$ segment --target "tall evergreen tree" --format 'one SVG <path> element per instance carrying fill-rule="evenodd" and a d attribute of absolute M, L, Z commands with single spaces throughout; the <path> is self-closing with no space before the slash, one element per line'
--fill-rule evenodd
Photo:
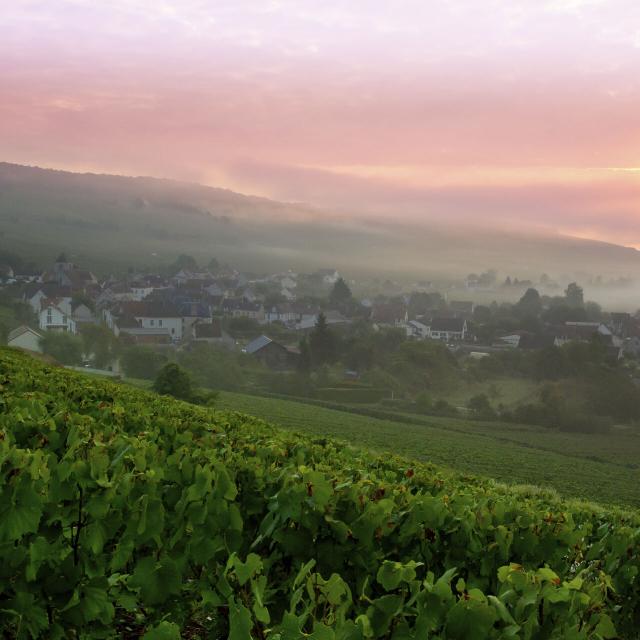
<path fill-rule="evenodd" d="M 340 277 L 335 283 L 329 297 L 330 303 L 335 306 L 340 307 L 352 300 L 352 292 L 342 277 Z"/>
<path fill-rule="evenodd" d="M 529 288 L 521 298 L 515 307 L 516 310 L 519 314 L 527 316 L 538 316 L 542 308 L 542 304 L 539 292 L 534 288 Z"/>
<path fill-rule="evenodd" d="M 565 292 L 565 296 L 567 304 L 572 307 L 584 307 L 584 293 L 582 288 L 576 283 L 574 282 L 569 284 Z"/>
<path fill-rule="evenodd" d="M 300 356 L 297 367 L 298 371 L 303 374 L 308 374 L 310 371 L 312 366 L 311 353 L 308 341 L 306 337 L 305 337 L 300 340 L 299 345 Z"/>
<path fill-rule="evenodd" d="M 334 334 L 329 327 L 325 316 L 322 311 L 319 315 L 314 328 L 309 335 L 309 344 L 313 366 L 317 366 L 330 363 L 335 360 L 336 344 L 336 340 Z"/>

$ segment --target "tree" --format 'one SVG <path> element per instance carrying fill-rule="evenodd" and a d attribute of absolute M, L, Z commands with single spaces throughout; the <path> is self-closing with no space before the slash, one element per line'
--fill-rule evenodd
<path fill-rule="evenodd" d="M 207 266 L 208 270 L 213 273 L 217 272 L 219 270 L 220 266 L 219 261 L 214 257 L 212 257 L 209 262 Z"/>
<path fill-rule="evenodd" d="M 14 315 L 17 321 L 23 324 L 37 326 L 38 319 L 30 304 L 19 301 L 15 301 L 12 306 Z"/>
<path fill-rule="evenodd" d="M 428 314 L 431 310 L 442 309 L 446 306 L 445 300 L 440 293 L 413 292 L 410 296 L 408 304 L 408 310 L 411 317 Z"/>
<path fill-rule="evenodd" d="M 313 365 L 317 366 L 333 362 L 336 355 L 336 340 L 335 335 L 328 326 L 325 315 L 321 312 L 318 317 L 314 328 L 309 335 L 309 344 Z"/>
<path fill-rule="evenodd" d="M 121 359 L 122 368 L 128 377 L 147 379 L 153 379 L 168 359 L 162 354 L 149 347 L 143 346 L 134 346 L 127 349 L 124 353 Z"/>
<path fill-rule="evenodd" d="M 88 324 L 81 328 L 81 337 L 83 341 L 85 354 L 92 357 L 94 366 L 98 368 L 104 368 L 116 359 L 118 348 L 118 342 L 116 337 L 105 327 L 92 324 Z"/>
<path fill-rule="evenodd" d="M 186 254 L 181 254 L 169 267 L 169 274 L 174 275 L 183 270 L 196 271 L 200 268 L 198 264 L 194 257 Z"/>
<path fill-rule="evenodd" d="M 78 365 L 82 363 L 83 347 L 82 340 L 70 333 L 47 331 L 40 340 L 40 343 L 43 353 L 52 357 L 60 363 L 64 365 Z"/>
<path fill-rule="evenodd" d="M 179 350 L 176 355 L 179 364 L 188 371 L 196 385 L 206 388 L 223 389 L 240 389 L 246 382 L 246 377 L 239 364 L 239 359 L 243 355 L 223 348 L 207 344 L 200 344 L 191 349 Z"/>
<path fill-rule="evenodd" d="M 475 305 L 473 312 L 473 320 L 478 323 L 487 323 L 491 321 L 492 313 L 490 307 L 483 305 Z"/>
<path fill-rule="evenodd" d="M 496 417 L 496 413 L 491 404 L 486 394 L 479 394 L 474 396 L 468 401 L 467 406 L 474 418 L 490 420 Z"/>
<path fill-rule="evenodd" d="M 299 372 L 306 375 L 310 372 L 312 363 L 311 360 L 311 352 L 308 341 L 305 337 L 300 340 L 299 345 L 300 356 L 298 360 L 297 367 Z"/>
<path fill-rule="evenodd" d="M 570 283 L 565 291 L 565 295 L 566 303 L 571 307 L 575 308 L 584 306 L 584 296 L 583 289 L 577 283 L 573 282 L 574 283 Z"/>
<path fill-rule="evenodd" d="M 329 299 L 331 304 L 337 307 L 339 307 L 351 301 L 352 297 L 352 292 L 342 277 L 340 277 L 335 283 L 330 294 Z"/>
<path fill-rule="evenodd" d="M 541 298 L 539 292 L 534 288 L 529 288 L 517 303 L 515 309 L 518 314 L 524 316 L 538 316 L 542 308 Z"/>
<path fill-rule="evenodd" d="M 170 362 L 162 367 L 157 375 L 153 385 L 153 390 L 162 395 L 169 395 L 187 401 L 191 400 L 194 394 L 193 385 L 189 373 L 176 363 Z"/>

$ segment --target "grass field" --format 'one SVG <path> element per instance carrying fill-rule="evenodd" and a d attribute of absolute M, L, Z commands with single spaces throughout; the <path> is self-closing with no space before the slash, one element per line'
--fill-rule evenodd
<path fill-rule="evenodd" d="M 438 394 L 438 398 L 442 397 L 456 407 L 465 407 L 471 398 L 479 394 L 486 394 L 494 405 L 503 404 L 507 406 L 511 406 L 534 399 L 540 386 L 537 382 L 525 378 L 497 377 L 485 381 L 477 382 L 462 382 L 449 392 Z"/>
<path fill-rule="evenodd" d="M 218 408 L 235 410 L 258 416 L 285 428 L 307 434 L 336 437 L 379 452 L 388 452 L 444 465 L 461 472 L 479 474 L 510 483 L 532 484 L 556 489 L 561 495 L 579 497 L 603 503 L 640 506 L 640 436 L 635 432 L 615 432 L 607 435 L 562 433 L 529 426 L 476 422 L 454 419 L 429 417 L 419 418 L 420 424 L 403 423 L 401 414 L 397 420 L 383 420 L 291 401 L 226 392 L 220 392 Z"/>

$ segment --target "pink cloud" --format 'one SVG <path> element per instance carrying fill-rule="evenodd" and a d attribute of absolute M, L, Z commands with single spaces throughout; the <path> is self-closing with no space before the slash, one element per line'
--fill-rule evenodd
<path fill-rule="evenodd" d="M 305 200 L 351 213 L 365 211 L 425 218 L 447 215 L 482 224 L 513 222 L 527 227 L 586 233 L 630 244 L 640 244 L 637 220 L 639 173 L 605 172 L 604 167 L 640 168 L 640 5 L 632 1 L 549 0 L 545 2 L 436 2 L 371 0 L 365 10 L 356 3 L 296 1 L 115 0 L 107 4 L 80 0 L 13 3 L 0 14 L 0 91 L 0 156 L 6 160 L 51 166 L 184 178 L 292 200 Z M 349 167 L 390 167 L 370 178 L 350 174 Z M 455 184 L 438 184 L 438 175 L 459 176 Z M 393 167 L 414 166 L 410 181 Z"/>

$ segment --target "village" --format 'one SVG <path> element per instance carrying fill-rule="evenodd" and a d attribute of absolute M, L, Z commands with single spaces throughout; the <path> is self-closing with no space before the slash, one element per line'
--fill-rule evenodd
<path fill-rule="evenodd" d="M 71 262 L 62 254 L 48 270 L 21 272 L 10 265 L 0 265 L 0 281 L 4 297 L 26 304 L 34 312 L 31 321 L 7 328 L 6 345 L 42 353 L 42 336 L 52 331 L 78 335 L 91 326 L 102 326 L 126 344 L 172 349 L 192 348 L 200 343 L 247 353 L 275 370 L 296 369 L 301 340 L 318 325 L 319 320 L 337 331 L 348 331 L 349 326 L 367 324 L 373 332 L 393 328 L 411 340 L 435 340 L 477 359 L 498 351 L 516 349 L 538 349 L 597 338 L 604 342 L 614 358 L 635 357 L 640 353 L 640 318 L 629 313 L 604 313 L 591 302 L 591 318 L 578 285 L 571 284 L 564 297 L 548 299 L 547 322 L 531 322 L 546 308 L 532 281 L 522 281 L 525 292 L 521 300 L 512 307 L 523 323 L 506 322 L 512 329 L 501 332 L 499 319 L 506 305 L 483 306 L 468 300 L 450 300 L 439 292 L 421 290 L 357 299 L 351 292 L 350 285 L 336 269 L 321 269 L 308 275 L 289 272 L 252 277 L 228 267 L 220 267 L 215 260 L 206 268 L 200 268 L 190 256 L 180 256 L 171 274 L 128 273 L 126 277 L 111 276 L 101 281 L 90 271 Z M 482 276 L 471 275 L 465 284 L 470 292 L 482 286 Z M 509 277 L 504 286 L 514 286 Z"/>

